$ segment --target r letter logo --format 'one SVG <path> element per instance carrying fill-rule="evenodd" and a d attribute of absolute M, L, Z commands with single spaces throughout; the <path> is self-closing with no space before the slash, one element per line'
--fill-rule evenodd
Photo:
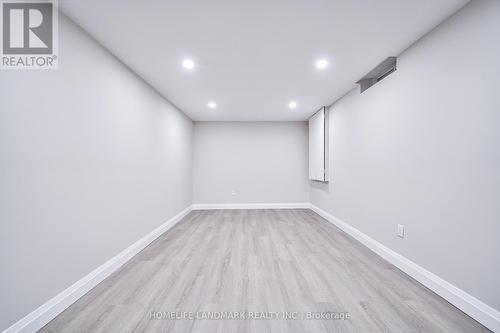
<path fill-rule="evenodd" d="M 1 8 L 2 27 L 1 35 L 2 39 L 1 46 L 2 47 L 1 54 L 2 59 L 1 64 L 1 69 L 35 69 L 39 68 L 46 69 L 57 68 L 57 22 L 58 17 L 57 4 L 53 1 L 34 1 L 30 2 L 22 1 L 1 1 Z"/>

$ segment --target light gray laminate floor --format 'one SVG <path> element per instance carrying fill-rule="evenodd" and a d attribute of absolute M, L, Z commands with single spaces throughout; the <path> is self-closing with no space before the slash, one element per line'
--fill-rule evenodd
<path fill-rule="evenodd" d="M 164 234 L 120 269 L 44 327 L 40 332 L 295 332 L 489 332 L 485 328 L 435 294 L 418 283 L 310 210 L 216 210 L 192 212 L 173 228 Z M 201 320 L 181 319 L 173 320 L 157 319 L 171 311 L 188 312 L 187 316 L 218 315 L 220 311 L 243 311 L 245 315 L 261 316 L 283 311 L 301 320 L 282 319 L 272 320 Z M 349 313 L 350 318 L 341 320 L 312 320 L 302 319 L 308 312 L 322 313 L 333 312 Z M 151 310 L 158 317 L 152 319 Z"/>

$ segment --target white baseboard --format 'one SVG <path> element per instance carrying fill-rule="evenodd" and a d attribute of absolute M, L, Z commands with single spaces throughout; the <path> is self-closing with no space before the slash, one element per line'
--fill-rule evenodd
<path fill-rule="evenodd" d="M 494 332 L 500 332 L 500 312 L 453 285 L 399 254 L 390 249 L 343 221 L 337 218 L 323 210 L 311 204 L 310 208 L 319 215 L 339 228 L 366 246 L 371 250 L 422 284 L 436 293 L 474 319 L 486 327 Z"/>
<path fill-rule="evenodd" d="M 230 204 L 193 204 L 193 210 L 202 210 L 225 209 L 306 209 L 310 208 L 310 203 L 238 203 L 234 204 L 232 203 Z"/>
<path fill-rule="evenodd" d="M 93 288 L 118 269 L 162 234 L 171 228 L 192 210 L 192 205 L 188 207 L 166 222 L 142 238 L 72 285 L 5 330 L 3 333 L 7 333 L 22 332 L 22 333 L 35 332 L 41 328 Z"/>
<path fill-rule="evenodd" d="M 279 203 L 275 204 L 197 204 L 190 206 L 93 271 L 62 292 L 51 299 L 4 331 L 4 333 L 23 332 L 35 332 L 41 328 L 85 294 L 119 268 L 158 237 L 177 223 L 192 210 L 219 209 L 280 209 L 309 208 L 330 222 L 409 275 L 494 332 L 500 332 L 500 312 L 494 309 L 467 293 L 390 249 L 350 225 L 319 208 L 309 203 Z"/>

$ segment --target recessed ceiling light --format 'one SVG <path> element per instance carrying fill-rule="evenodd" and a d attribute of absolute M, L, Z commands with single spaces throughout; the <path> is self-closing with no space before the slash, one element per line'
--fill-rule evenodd
<path fill-rule="evenodd" d="M 293 101 L 288 104 L 288 105 L 290 109 L 292 109 L 296 108 L 297 104 L 297 103 Z"/>
<path fill-rule="evenodd" d="M 214 102 L 210 102 L 209 101 L 208 106 L 210 109 L 215 109 L 217 106 L 218 105 Z"/>
<path fill-rule="evenodd" d="M 195 66 L 195 62 L 190 59 L 185 59 L 184 61 L 183 59 L 182 66 L 186 69 L 193 69 Z"/>
<path fill-rule="evenodd" d="M 316 62 L 316 67 L 319 69 L 323 69 L 327 68 L 329 64 L 327 59 L 321 59 Z"/>

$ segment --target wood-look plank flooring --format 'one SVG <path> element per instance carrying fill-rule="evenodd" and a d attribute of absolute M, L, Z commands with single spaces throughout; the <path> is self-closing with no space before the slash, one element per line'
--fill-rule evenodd
<path fill-rule="evenodd" d="M 313 212 L 305 209 L 284 210 L 223 210 L 193 211 L 175 226 L 160 237 L 121 268 L 49 323 L 39 332 L 306 332 L 489 332 L 487 329 Z M 165 319 L 164 313 L 175 312 L 178 317 L 186 316 L 217 315 L 220 311 L 252 313 L 262 316 L 279 311 L 279 319 L 258 318 L 242 320 Z M 308 312 L 326 315 L 333 312 L 348 313 L 348 319 L 305 319 Z M 283 311 L 296 319 L 282 319 Z"/>

